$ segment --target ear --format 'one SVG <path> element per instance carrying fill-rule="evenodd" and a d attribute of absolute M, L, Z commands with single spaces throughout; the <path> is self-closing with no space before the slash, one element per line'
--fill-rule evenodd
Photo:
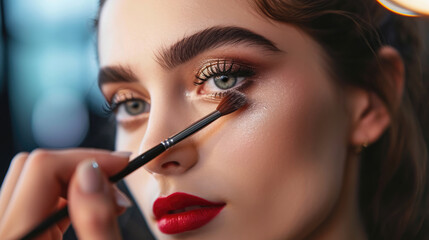
<path fill-rule="evenodd" d="M 397 108 L 401 102 L 405 76 L 404 64 L 400 55 L 394 48 L 385 46 L 381 48 L 378 52 L 379 65 L 374 72 L 371 73 L 371 78 L 379 78 L 373 80 L 380 83 L 383 91 L 391 91 L 389 95 L 393 97 L 387 104 L 375 93 L 361 88 L 353 87 L 347 90 L 347 100 L 349 109 L 351 124 L 351 130 L 349 142 L 353 146 L 359 146 L 372 143 L 376 141 L 390 125 L 391 117 L 389 110 Z M 385 104 L 393 105 L 389 107 Z"/>

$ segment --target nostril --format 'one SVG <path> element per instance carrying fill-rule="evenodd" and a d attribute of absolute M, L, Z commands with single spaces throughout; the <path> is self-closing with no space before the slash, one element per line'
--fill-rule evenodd
<path fill-rule="evenodd" d="M 175 167 L 180 166 L 180 163 L 176 161 L 171 161 L 167 162 L 161 165 L 161 167 L 165 169 L 171 167 Z"/>

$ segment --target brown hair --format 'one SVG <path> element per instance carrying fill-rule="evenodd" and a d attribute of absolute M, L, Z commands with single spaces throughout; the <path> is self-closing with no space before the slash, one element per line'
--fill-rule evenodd
<path fill-rule="evenodd" d="M 420 67 L 420 43 L 416 21 L 397 15 L 392 14 L 383 8 L 374 0 L 256 0 L 257 10 L 274 20 L 295 25 L 307 33 L 319 43 L 326 52 L 334 78 L 342 84 L 354 85 L 375 93 L 383 100 L 391 116 L 391 124 L 379 140 L 371 145 L 362 153 L 359 192 L 360 208 L 369 239 L 428 239 L 428 165 L 428 141 L 425 137 L 425 113 L 428 103 Z M 381 78 L 375 78 L 370 75 L 380 67 L 376 52 L 384 45 L 394 46 L 400 53 L 406 66 L 406 79 L 402 102 L 395 103 L 394 86 L 386 86 L 389 82 Z"/>

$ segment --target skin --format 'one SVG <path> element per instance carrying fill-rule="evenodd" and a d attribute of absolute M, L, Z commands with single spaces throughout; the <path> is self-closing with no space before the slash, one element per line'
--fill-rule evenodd
<path fill-rule="evenodd" d="M 193 83 L 201 63 L 211 59 L 227 59 L 254 68 L 255 75 L 241 80 L 247 84 L 239 90 L 246 94 L 249 104 L 244 108 L 219 120 L 187 139 L 127 177 L 126 181 L 155 236 L 162 239 L 366 239 L 358 209 L 357 194 L 359 158 L 354 147 L 376 141 L 388 126 L 390 118 L 385 106 L 375 94 L 351 87 L 340 88 L 328 73 L 325 54 L 319 44 L 294 26 L 270 21 L 256 12 L 247 1 L 161 1 L 109 0 L 103 8 L 99 28 L 99 55 L 101 68 L 121 66 L 134 73 L 135 82 L 112 82 L 102 84 L 102 90 L 107 100 L 121 101 L 130 96 L 150 103 L 150 112 L 132 116 L 124 111 L 124 103 L 117 108 L 117 150 L 132 152 L 134 157 L 214 110 L 219 101 L 206 97 L 218 89 L 208 82 L 197 87 Z M 112 175 L 127 164 L 129 154 L 89 149 L 70 149 L 61 151 L 41 150 L 19 154 L 14 159 L 0 193 L 0 238 L 5 239 L 17 238 L 51 213 L 57 205 L 69 204 L 70 217 L 42 235 L 39 239 L 59 239 L 71 221 L 80 239 L 121 239 L 115 217 L 124 210 L 126 200 L 107 181 L 106 176 Z M 180 234 L 171 235 L 160 233 L 152 212 L 152 205 L 156 198 L 169 195 L 175 192 L 185 192 L 216 202 L 225 202 L 226 206 L 215 219 L 201 228 Z M 159 64 L 159 52 L 185 37 L 214 26 L 235 26 L 250 30 L 270 40 L 280 51 L 272 52 L 255 45 L 243 44 L 225 45 L 204 51 L 184 63 L 170 69 Z M 398 52 L 386 46 L 378 52 L 384 72 L 373 73 L 371 77 L 383 76 L 397 86 L 398 103 L 402 92 L 404 68 Z M 100 170 L 88 171 L 89 160 L 96 160 Z"/>
<path fill-rule="evenodd" d="M 102 89 L 107 99 L 111 99 L 119 91 L 129 91 L 134 97 L 148 100 L 151 105 L 151 112 L 137 117 L 121 115 L 117 118 L 129 120 L 118 124 L 117 139 L 117 149 L 133 152 L 136 156 L 213 110 L 217 105 L 204 100 L 192 84 L 193 76 L 200 63 L 213 58 L 225 58 L 242 59 L 255 64 L 257 76 L 250 80 L 252 86 L 243 90 L 251 104 L 245 110 L 223 118 L 185 141 L 128 177 L 127 182 L 153 233 L 160 239 L 299 239 L 320 231 L 319 227 L 341 226 L 342 231 L 319 234 L 331 239 L 351 239 L 363 236 L 356 204 L 355 193 L 346 189 L 355 189 L 357 162 L 349 152 L 351 123 L 349 107 L 355 103 L 351 93 L 346 97 L 327 73 L 323 51 L 318 44 L 300 30 L 289 25 L 274 23 L 257 14 L 246 1 L 189 1 L 185 2 L 139 1 L 120 1 L 110 0 L 104 7 L 101 17 L 99 37 L 100 67 L 122 65 L 133 71 L 138 79 L 138 83 L 112 83 L 103 85 Z M 156 61 L 159 51 L 172 45 L 183 37 L 210 27 L 232 25 L 248 29 L 265 37 L 274 43 L 282 52 L 274 54 L 268 54 L 260 48 L 243 44 L 229 45 L 208 50 L 172 69 L 165 69 Z M 227 202 L 226 207 L 213 221 L 197 230 L 181 234 L 168 235 L 161 233 L 157 227 L 152 211 L 153 202 L 159 197 L 169 195 L 175 192 L 186 192 L 212 201 Z"/>

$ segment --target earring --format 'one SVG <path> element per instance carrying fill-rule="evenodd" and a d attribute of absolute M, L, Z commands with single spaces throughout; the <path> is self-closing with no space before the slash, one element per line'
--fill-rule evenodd
<path fill-rule="evenodd" d="M 358 154 L 362 152 L 363 150 L 364 149 L 368 147 L 368 142 L 364 142 L 364 143 L 356 147 L 356 153 Z"/>

